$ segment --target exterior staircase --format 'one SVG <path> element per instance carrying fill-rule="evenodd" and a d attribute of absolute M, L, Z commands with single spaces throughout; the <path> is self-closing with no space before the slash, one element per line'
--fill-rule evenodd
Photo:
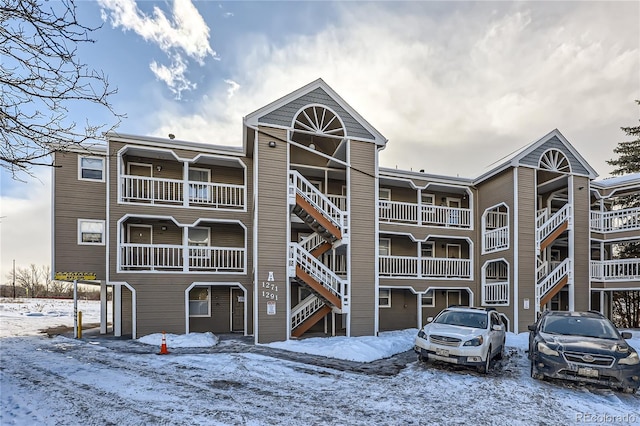
<path fill-rule="evenodd" d="M 300 337 L 315 324 L 331 312 L 340 313 L 348 313 L 348 284 L 318 259 L 330 249 L 343 244 L 348 240 L 347 215 L 298 172 L 289 171 L 289 203 L 292 207 L 292 211 L 315 232 L 298 243 L 290 243 L 288 263 L 289 276 L 310 289 L 312 293 L 291 310 L 291 336 Z"/>
<path fill-rule="evenodd" d="M 549 217 L 549 213 L 547 209 L 539 211 L 536 220 L 536 248 L 538 252 L 543 250 L 550 245 L 565 231 L 571 226 L 571 204 L 566 204 L 559 210 Z"/>
<path fill-rule="evenodd" d="M 542 311 L 544 305 L 545 305 L 570 281 L 571 267 L 571 259 L 567 258 L 536 283 L 535 293 L 536 301 L 536 311 Z"/>

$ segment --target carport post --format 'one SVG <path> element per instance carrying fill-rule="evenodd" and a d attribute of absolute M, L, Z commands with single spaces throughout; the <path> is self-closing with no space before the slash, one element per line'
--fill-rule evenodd
<path fill-rule="evenodd" d="M 74 338 L 78 338 L 78 317 L 77 296 L 77 279 L 74 279 L 73 284 L 74 306 Z"/>

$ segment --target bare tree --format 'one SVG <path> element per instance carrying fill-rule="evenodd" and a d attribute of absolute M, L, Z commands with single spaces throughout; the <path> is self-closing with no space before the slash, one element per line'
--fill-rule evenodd
<path fill-rule="evenodd" d="M 53 166 L 50 154 L 55 151 L 66 151 L 83 143 L 100 140 L 103 132 L 114 129 L 124 116 L 116 113 L 107 99 L 118 91 L 111 88 L 105 74 L 90 68 L 77 58 L 77 46 L 82 43 L 94 43 L 89 35 L 101 27 L 88 27 L 77 21 L 75 0 L 63 0 L 52 2 L 37 0 L 1 0 L 0 8 L 0 93 L 0 165 L 10 171 L 15 179 L 22 173 L 32 175 L 31 167 L 40 165 Z M 82 129 L 69 116 L 70 108 L 84 109 L 96 105 L 102 111 L 106 110 L 115 124 L 111 125 L 86 122 Z"/>
<path fill-rule="evenodd" d="M 27 297 L 37 297 L 42 295 L 43 287 L 40 281 L 40 277 L 41 273 L 39 269 L 35 264 L 31 264 L 28 268 L 16 268 L 16 284 L 25 289 L 26 291 Z"/>

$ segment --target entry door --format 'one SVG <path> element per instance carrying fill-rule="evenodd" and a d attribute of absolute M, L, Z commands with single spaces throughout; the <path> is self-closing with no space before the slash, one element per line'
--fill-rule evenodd
<path fill-rule="evenodd" d="M 459 214 L 458 210 L 449 210 L 449 220 L 448 224 L 451 226 L 455 226 L 459 225 Z M 460 199 L 456 198 L 451 198 L 447 197 L 447 207 L 454 209 L 457 209 L 461 207 Z"/>
<path fill-rule="evenodd" d="M 244 293 L 241 289 L 237 288 L 231 288 L 231 332 L 244 332 L 244 314 L 245 298 Z"/>
<path fill-rule="evenodd" d="M 461 305 L 461 292 L 458 290 L 447 290 L 446 294 L 446 298 L 447 300 L 446 305 L 447 307 L 453 305 Z"/>

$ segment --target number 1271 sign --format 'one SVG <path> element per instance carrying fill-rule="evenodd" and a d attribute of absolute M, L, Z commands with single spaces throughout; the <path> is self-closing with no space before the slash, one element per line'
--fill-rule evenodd
<path fill-rule="evenodd" d="M 267 315 L 276 315 L 276 302 L 278 299 L 278 287 L 275 283 L 274 273 L 271 270 L 268 275 L 267 281 L 262 281 L 262 289 L 261 294 L 262 298 L 267 300 Z"/>

